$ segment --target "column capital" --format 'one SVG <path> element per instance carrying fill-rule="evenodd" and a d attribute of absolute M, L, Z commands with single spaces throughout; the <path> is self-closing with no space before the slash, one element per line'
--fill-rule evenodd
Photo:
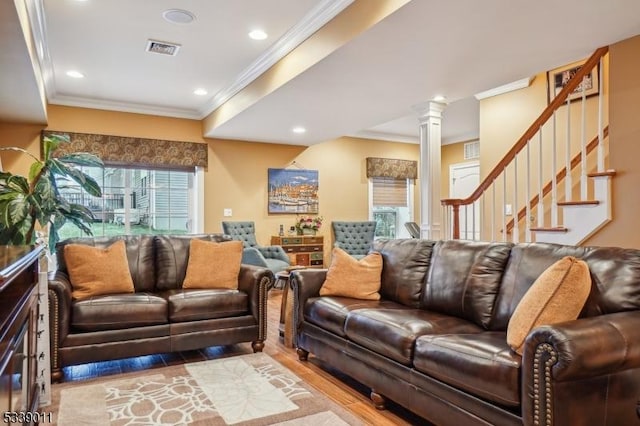
<path fill-rule="evenodd" d="M 445 103 L 433 101 L 427 101 L 412 106 L 413 111 L 416 113 L 421 124 L 423 124 L 431 118 L 442 118 L 442 113 L 446 107 Z"/>

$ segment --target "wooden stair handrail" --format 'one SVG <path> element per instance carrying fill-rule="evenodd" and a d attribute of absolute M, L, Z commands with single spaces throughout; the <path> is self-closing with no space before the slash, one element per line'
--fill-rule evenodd
<path fill-rule="evenodd" d="M 502 159 L 487 176 L 470 196 L 464 199 L 442 199 L 440 203 L 444 206 L 454 206 L 467 205 L 472 203 L 479 199 L 482 194 L 488 189 L 495 179 L 503 172 L 506 167 L 527 144 L 535 135 L 542 126 L 553 114 L 558 108 L 564 104 L 567 98 L 578 86 L 586 75 L 598 64 L 600 60 L 609 50 L 608 45 L 597 49 L 574 76 L 569 81 L 555 98 L 551 102 Z"/>
<path fill-rule="evenodd" d="M 595 136 L 586 146 L 586 154 L 591 153 L 598 145 L 599 137 Z M 579 153 L 570 161 L 570 169 L 572 170 L 581 163 L 581 153 Z M 556 174 L 556 183 L 561 182 L 566 177 L 567 171 L 565 166 Z M 552 189 L 553 181 L 549 181 L 543 188 L 542 195 L 544 198 Z M 530 201 L 529 209 L 534 209 L 538 203 L 540 194 L 536 194 Z M 526 206 L 518 210 L 517 217 L 518 222 L 526 216 L 527 208 Z M 510 233 L 514 226 L 515 217 L 506 224 L 506 232 Z M 607 125 L 603 130 L 603 138 L 609 137 L 608 136 L 609 127 Z"/>

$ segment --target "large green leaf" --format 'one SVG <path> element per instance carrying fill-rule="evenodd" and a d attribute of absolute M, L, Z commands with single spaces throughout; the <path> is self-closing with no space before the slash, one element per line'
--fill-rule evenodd
<path fill-rule="evenodd" d="M 68 164 L 73 164 L 81 166 L 99 167 L 103 167 L 104 165 L 101 159 L 98 157 L 96 155 L 84 152 L 77 153 L 73 153 L 62 156 L 57 159 Z"/>
<path fill-rule="evenodd" d="M 16 175 L 10 175 L 7 179 L 2 186 L 19 193 L 24 194 L 28 194 L 30 190 L 29 184 L 26 178 L 22 176 Z"/>
<path fill-rule="evenodd" d="M 28 180 L 31 182 L 35 181 L 38 176 L 42 170 L 44 166 L 44 163 L 38 161 L 33 163 L 32 163 L 31 167 L 30 167 Z"/>
<path fill-rule="evenodd" d="M 50 162 L 51 166 L 51 172 L 57 175 L 70 178 L 80 185 L 85 191 L 91 195 L 98 197 L 102 197 L 102 191 L 95 179 L 72 166 L 66 164 L 56 159 L 52 159 Z"/>
<path fill-rule="evenodd" d="M 68 143 L 70 139 L 68 135 L 51 134 L 53 135 L 44 136 L 43 141 L 43 158 L 45 162 L 50 160 L 52 153 L 58 148 L 61 143 Z"/>
<path fill-rule="evenodd" d="M 7 224 L 11 224 L 13 225 L 18 224 L 23 221 L 28 217 L 30 210 L 30 205 L 26 197 L 16 197 L 8 203 L 6 212 L 7 216 Z"/>

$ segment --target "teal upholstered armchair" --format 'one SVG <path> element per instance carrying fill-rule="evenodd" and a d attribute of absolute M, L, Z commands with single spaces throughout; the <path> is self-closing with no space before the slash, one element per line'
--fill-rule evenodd
<path fill-rule="evenodd" d="M 344 250 L 355 258 L 360 259 L 367 255 L 370 249 L 375 235 L 376 221 L 351 222 L 337 221 L 332 223 L 333 230 L 335 239 L 334 246 Z"/>
<path fill-rule="evenodd" d="M 234 240 L 242 241 L 244 246 L 242 263 L 247 264 L 265 267 L 276 273 L 284 270 L 290 266 L 290 260 L 281 246 L 259 246 L 256 239 L 254 222 L 245 221 L 239 222 L 222 221 L 222 226 L 224 234 L 231 236 Z"/>

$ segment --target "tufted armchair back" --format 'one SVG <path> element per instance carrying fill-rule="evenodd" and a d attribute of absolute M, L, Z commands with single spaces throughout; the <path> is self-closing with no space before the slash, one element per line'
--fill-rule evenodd
<path fill-rule="evenodd" d="M 224 234 L 231 236 L 233 240 L 238 240 L 243 242 L 244 248 L 254 247 L 258 246 L 255 234 L 255 227 L 254 222 L 250 221 L 236 221 L 238 222 L 223 221 L 222 226 Z"/>
<path fill-rule="evenodd" d="M 368 254 L 374 239 L 376 225 L 376 221 L 348 222 L 339 221 L 332 222 L 332 226 L 335 238 L 335 246 L 341 248 L 351 255 L 357 258 L 361 258 Z"/>

